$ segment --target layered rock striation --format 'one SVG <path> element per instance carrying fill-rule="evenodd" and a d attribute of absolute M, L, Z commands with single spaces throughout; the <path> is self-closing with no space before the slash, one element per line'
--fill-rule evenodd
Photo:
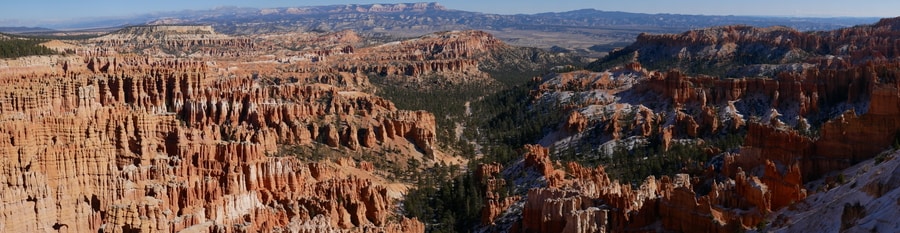
<path fill-rule="evenodd" d="M 889 60 L 899 55 L 895 47 L 897 40 L 896 30 L 898 23 L 898 18 L 888 18 L 871 25 L 864 25 L 820 32 L 801 32 L 791 28 L 783 27 L 760 28 L 748 26 L 725 26 L 693 30 L 678 34 L 641 34 L 633 44 L 592 65 L 596 68 L 612 67 L 623 62 L 637 61 L 654 69 L 662 70 L 676 68 L 689 73 L 732 77 L 757 76 L 761 77 L 777 75 L 782 72 L 799 72 L 822 61 L 826 65 L 835 65 L 847 63 L 860 64 L 870 61 Z"/>
<path fill-rule="evenodd" d="M 858 163 L 886 155 L 882 152 L 895 144 L 900 125 L 896 120 L 900 110 L 900 83 L 896 78 L 900 65 L 896 61 L 896 19 L 885 19 L 876 24 L 825 32 L 802 33 L 786 28 L 758 28 L 734 26 L 692 31 L 677 35 L 642 35 L 636 43 L 622 51 L 624 64 L 601 72 L 578 71 L 544 76 L 531 94 L 535 105 L 554 105 L 565 116 L 557 129 L 540 140 L 541 145 L 566 153 L 574 148 L 591 148 L 584 151 L 575 151 L 577 159 L 589 160 L 595 156 L 617 156 L 606 151 L 609 145 L 619 143 L 627 150 L 641 144 L 658 143 L 660 150 L 669 150 L 674 143 L 693 143 L 708 155 L 709 161 L 696 161 L 700 169 L 684 167 L 675 174 L 648 178 L 639 184 L 622 184 L 609 178 L 604 167 L 590 168 L 570 162 L 564 171 L 546 166 L 556 154 L 546 156 L 526 150 L 523 161 L 547 177 L 565 177 L 540 188 L 530 189 L 523 198 L 521 220 L 507 229 L 519 232 L 675 231 L 680 232 L 731 232 L 756 228 L 771 220 L 773 212 L 793 212 L 797 202 L 812 202 L 805 198 L 839 185 L 847 174 L 833 175 Z M 842 229 L 852 228 L 858 219 L 866 217 L 864 206 L 872 203 L 848 203 L 844 208 Z M 723 150 L 709 143 L 731 134 L 743 135 L 740 147 Z M 709 69 L 752 67 L 753 73 L 726 79 Z M 671 70 L 662 72 L 644 70 L 643 66 Z M 780 67 L 763 73 L 758 72 L 762 66 Z M 708 67 L 691 66 L 698 64 L 710 65 L 709 61 L 721 62 Z M 821 178 L 829 185 L 818 186 Z"/>
<path fill-rule="evenodd" d="M 433 116 L 427 113 L 398 111 L 387 101 L 371 96 L 343 97 L 336 89 L 293 86 L 254 86 L 249 79 L 218 80 L 208 77 L 205 63 L 183 61 L 114 59 L 107 64 L 92 58 L 85 64 L 67 63 L 67 72 L 20 77 L 2 77 L 8 87 L 0 91 L 8 98 L 0 111 L 2 117 L 3 187 L 4 206 L 0 226 L 5 231 L 53 231 L 62 226 L 71 231 L 153 231 L 208 230 L 249 231 L 354 229 L 393 232 L 423 231 L 423 225 L 414 221 L 387 221 L 393 214 L 393 201 L 386 188 L 368 180 L 340 175 L 339 169 L 318 163 L 305 163 L 292 156 L 274 158 L 279 145 L 320 143 L 357 149 L 362 137 L 362 146 L 375 147 L 387 140 L 402 140 L 429 152 L 433 144 Z M 331 136 L 328 132 L 341 132 L 348 137 Z M 93 69 L 100 63 L 104 64 L 101 70 Z M 325 123 L 332 120 L 342 124 Z"/>
<path fill-rule="evenodd" d="M 397 215 L 396 204 L 404 189 L 384 179 L 376 161 L 310 161 L 301 158 L 327 158 L 327 154 L 368 155 L 367 159 L 392 161 L 412 158 L 428 162 L 437 152 L 435 115 L 424 111 L 399 110 L 388 100 L 372 95 L 368 66 L 397 71 L 396 77 L 438 76 L 451 78 L 468 72 L 479 78 L 478 57 L 504 44 L 481 32 L 452 32 L 374 48 L 353 48 L 359 39 L 349 31 L 306 38 L 316 49 L 295 51 L 256 46 L 274 44 L 265 38 L 258 41 L 217 35 L 208 27 L 153 26 L 120 33 L 146 39 L 124 41 L 152 49 L 126 55 L 92 48 L 103 45 L 128 50 L 131 46 L 102 38 L 80 44 L 80 52 L 73 56 L 5 63 L 17 72 L 0 73 L 2 103 L 0 107 L 0 183 L 4 202 L 0 216 L 0 231 L 21 232 L 33 231 L 116 232 L 146 231 L 225 232 L 424 232 L 423 223 Z M 153 47 L 188 51 L 207 48 L 219 51 L 181 59 L 157 54 Z M 311 53 L 310 60 L 280 62 L 269 52 L 287 57 Z M 156 34 L 164 35 L 161 41 L 152 40 Z M 236 57 L 240 50 L 251 50 Z"/>

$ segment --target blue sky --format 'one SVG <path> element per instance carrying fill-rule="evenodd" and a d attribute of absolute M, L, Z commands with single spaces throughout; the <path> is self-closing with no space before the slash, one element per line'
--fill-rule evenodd
<path fill-rule="evenodd" d="M 719 15 L 792 16 L 816 17 L 825 16 L 888 17 L 900 16 L 900 0 L 862 0 L 858 1 L 840 0 L 644 0 L 568 0 L 559 1 L 539 0 L 450 0 L 438 2 L 450 8 L 471 11 L 506 14 L 523 13 L 554 12 L 588 8 L 594 8 L 600 10 L 648 13 L 669 13 Z M 300 1 L 274 0 L 127 0 L 18 0 L 16 1 L 4 1 L 0 7 L 0 24 L 35 24 L 39 21 L 56 21 L 92 17 L 130 16 L 139 14 L 189 9 L 194 10 L 208 9 L 220 6 L 264 7 L 310 6 L 321 5 L 414 2 L 410 1 L 377 0 L 373 1 L 310 0 Z"/>

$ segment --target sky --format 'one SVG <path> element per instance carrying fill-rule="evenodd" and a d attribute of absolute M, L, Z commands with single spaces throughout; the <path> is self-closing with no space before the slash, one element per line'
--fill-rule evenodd
<path fill-rule="evenodd" d="M 640 13 L 663 13 L 719 15 L 786 16 L 809 17 L 893 17 L 900 16 L 900 0 L 745 0 L 741 1 L 733 0 L 564 0 L 560 1 L 542 0 L 446 0 L 436 1 L 449 8 L 461 10 L 503 14 L 557 12 L 589 8 L 608 11 L 620 11 Z M 253 7 L 258 8 L 347 4 L 393 3 L 417 1 L 372 0 L 367 1 L 311 0 L 294 1 L 284 0 L 20 0 L 18 1 L 4 1 L 0 7 L 0 25 L 10 26 L 10 24 L 33 25 L 43 22 L 48 22 L 95 17 L 124 17 L 150 13 L 185 10 L 203 10 L 223 6 Z"/>

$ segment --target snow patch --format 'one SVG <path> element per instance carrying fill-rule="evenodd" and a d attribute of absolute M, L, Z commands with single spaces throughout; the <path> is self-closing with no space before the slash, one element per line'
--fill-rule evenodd
<path fill-rule="evenodd" d="M 845 183 L 832 189 L 811 194 L 803 201 L 771 214 L 768 222 L 772 222 L 770 232 L 900 232 L 900 222 L 896 221 L 900 216 L 900 178 L 900 152 L 893 152 L 883 162 L 876 164 L 876 159 L 871 159 L 839 172 L 841 176 L 845 177 Z M 846 229 L 842 229 L 842 217 L 846 205 L 855 205 L 858 202 L 864 209 L 864 214 Z M 826 182 L 822 179 L 811 184 L 821 184 Z"/>

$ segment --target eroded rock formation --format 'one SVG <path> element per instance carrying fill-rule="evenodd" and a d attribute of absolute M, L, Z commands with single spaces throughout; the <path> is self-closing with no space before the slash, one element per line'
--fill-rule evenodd
<path fill-rule="evenodd" d="M 290 34 L 254 40 L 217 34 L 210 27 L 150 26 L 132 28 L 80 44 L 75 55 L 42 59 L 21 59 L 2 63 L 11 71 L 0 74 L 2 103 L 0 107 L 0 183 L 4 202 L 0 216 L 0 231 L 21 232 L 67 230 L 71 232 L 189 231 L 262 232 L 424 232 L 423 223 L 397 215 L 396 204 L 405 187 L 383 178 L 377 161 L 341 160 L 337 163 L 309 158 L 328 158 L 326 154 L 376 154 L 375 160 L 414 159 L 431 162 L 437 152 L 435 116 L 428 112 L 399 110 L 389 101 L 371 94 L 374 87 L 367 81 L 370 73 L 412 80 L 422 76 L 487 78 L 477 69 L 480 56 L 505 45 L 483 32 L 449 32 L 379 47 L 357 47 L 361 38 L 349 31 L 328 34 L 300 35 L 298 46 L 310 46 L 306 49 L 291 50 L 273 45 Z M 170 58 L 185 51 L 191 58 Z M 499 188 L 498 180 L 485 184 Z M 515 199 L 501 200 L 497 203 L 513 203 Z"/>
<path fill-rule="evenodd" d="M 832 174 L 880 155 L 895 142 L 900 125 L 900 83 L 897 78 L 900 65 L 896 61 L 897 19 L 885 19 L 876 24 L 826 32 L 804 33 L 785 28 L 762 29 L 739 26 L 697 30 L 678 35 L 642 35 L 635 44 L 619 53 L 635 55 L 624 59 L 624 64 L 602 72 L 581 71 L 546 75 L 530 94 L 535 105 L 556 105 L 564 117 L 556 130 L 539 142 L 564 153 L 576 153 L 576 159 L 590 160 L 594 156 L 617 156 L 607 150 L 609 143 L 622 143 L 627 150 L 638 144 L 658 143 L 660 150 L 669 150 L 674 143 L 695 142 L 710 159 L 699 163 L 698 169 L 683 169 L 674 175 L 647 178 L 641 184 L 622 184 L 609 178 L 603 167 L 585 168 L 576 163 L 569 163 L 564 171 L 544 164 L 554 164 L 553 160 L 543 161 L 533 146 L 528 146 L 523 161 L 546 176 L 562 177 L 544 187 L 529 189 L 524 197 L 521 221 L 508 229 L 521 232 L 576 231 L 636 231 L 731 232 L 758 228 L 774 212 L 789 212 L 808 197 L 842 184 L 845 175 L 835 178 Z M 741 147 L 722 150 L 706 143 L 728 133 L 744 135 Z M 844 206 L 844 230 L 855 226 L 855 219 L 865 217 L 863 203 Z M 736 78 L 726 78 L 707 69 L 744 70 Z M 691 67 L 682 71 L 647 71 L 637 62 L 650 63 L 650 67 L 665 69 Z M 823 178 L 827 186 L 807 191 L 811 182 Z M 710 67 L 692 66 L 699 60 Z M 740 60 L 758 58 L 760 54 L 768 56 L 762 60 Z M 587 148 L 591 150 L 576 151 L 572 148 Z"/>
<path fill-rule="evenodd" d="M 5 76 L 2 81 L 9 86 L 1 91 L 9 99 L 1 110 L 0 147 L 3 151 L 4 202 L 2 227 L 4 231 L 49 231 L 56 225 L 65 225 L 71 231 L 176 231 L 188 229 L 227 229 L 247 231 L 299 230 L 321 218 L 328 221 L 318 229 L 369 229 L 384 231 L 423 230 L 421 223 L 387 220 L 393 213 L 393 201 L 385 188 L 371 181 L 352 176 L 331 175 L 342 171 L 322 164 L 301 162 L 292 156 L 273 157 L 279 144 L 305 144 L 328 141 L 313 136 L 328 133 L 309 131 L 317 122 L 330 128 L 341 127 L 352 136 L 333 139 L 343 145 L 352 145 L 361 127 L 383 134 L 368 146 L 394 139 L 406 141 L 426 150 L 432 150 L 434 126 L 431 114 L 399 111 L 388 102 L 372 96 L 345 98 L 335 89 L 295 86 L 253 87 L 248 79 L 212 80 L 204 63 L 170 61 L 115 59 L 109 63 L 92 58 L 81 64 L 83 70 L 74 69 L 76 61 L 68 62 L 68 72 L 44 74 L 29 77 Z M 372 123 L 346 126 L 323 123 L 330 116 L 343 116 L 343 124 Z M 103 73 L 94 68 L 102 63 Z"/>

